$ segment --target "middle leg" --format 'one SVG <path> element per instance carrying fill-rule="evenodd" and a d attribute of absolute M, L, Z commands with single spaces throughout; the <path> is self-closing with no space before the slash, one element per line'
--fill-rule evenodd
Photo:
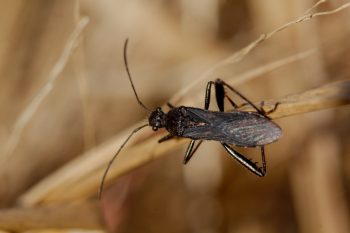
<path fill-rule="evenodd" d="M 196 140 L 191 140 L 191 141 L 188 146 L 186 152 L 183 162 L 185 164 L 187 164 L 199 147 L 202 144 L 203 140 L 202 140 L 197 144 L 195 148 L 194 149 L 195 141 Z M 209 109 L 210 102 L 211 96 L 211 88 L 214 83 L 215 86 L 215 82 L 211 81 L 210 80 L 207 84 L 205 94 L 205 98 L 204 109 L 207 110 Z M 219 110 L 220 109 L 220 105 L 218 101 Z M 222 102 L 222 109 L 223 107 L 223 100 Z M 218 100 L 218 97 L 217 98 Z"/>
<path fill-rule="evenodd" d="M 195 140 L 191 140 L 190 144 L 189 144 L 187 149 L 186 152 L 183 162 L 185 164 L 187 164 L 197 150 L 203 141 L 204 140 L 200 140 L 196 146 L 194 148 L 195 142 Z"/>

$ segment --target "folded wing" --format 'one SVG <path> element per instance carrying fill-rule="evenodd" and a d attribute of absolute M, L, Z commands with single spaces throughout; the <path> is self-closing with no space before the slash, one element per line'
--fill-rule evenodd
<path fill-rule="evenodd" d="M 255 112 L 241 112 L 237 111 L 233 112 L 220 112 L 208 111 L 196 108 L 187 108 L 188 115 L 193 121 L 198 122 L 194 127 L 186 128 L 183 136 L 194 139 L 214 140 L 244 147 L 252 147 L 265 145 L 273 142 L 279 139 L 282 134 L 281 128 L 277 124 Z"/>

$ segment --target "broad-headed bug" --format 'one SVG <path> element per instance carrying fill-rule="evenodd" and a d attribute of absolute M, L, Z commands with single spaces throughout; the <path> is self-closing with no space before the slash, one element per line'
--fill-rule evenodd
<path fill-rule="evenodd" d="M 223 80 L 209 81 L 206 87 L 204 109 L 183 106 L 175 107 L 169 103 L 170 111 L 166 113 L 158 106 L 153 112 L 141 102 L 138 96 L 130 74 L 127 58 L 127 52 L 128 38 L 124 45 L 124 62 L 128 77 L 138 103 L 145 109 L 151 113 L 148 119 L 148 124 L 143 125 L 133 130 L 120 147 L 109 163 L 103 175 L 99 191 L 99 198 L 101 195 L 105 179 L 109 169 L 115 159 L 132 135 L 144 127 L 149 126 L 155 131 L 161 128 L 165 128 L 170 134 L 160 139 L 159 143 L 178 137 L 187 138 L 191 139 L 185 154 L 183 162 L 185 164 L 189 161 L 198 148 L 204 140 L 209 140 L 218 141 L 232 157 L 253 173 L 261 177 L 266 176 L 266 164 L 264 146 L 278 140 L 282 135 L 282 131 L 280 127 L 270 119 L 267 115 L 277 109 L 278 102 L 271 111 L 265 112 L 263 108 L 259 108 L 235 89 L 227 84 Z M 261 151 L 262 167 L 257 166 L 257 164 L 235 150 L 230 145 L 242 147 L 260 147 Z M 234 102 L 225 92 L 225 87 L 230 90 L 254 108 L 256 112 L 237 111 L 238 106 Z M 215 86 L 216 100 L 219 111 L 214 111 L 208 110 L 211 96 L 211 86 Z M 225 97 L 232 105 L 235 111 L 224 112 L 224 101 Z"/>

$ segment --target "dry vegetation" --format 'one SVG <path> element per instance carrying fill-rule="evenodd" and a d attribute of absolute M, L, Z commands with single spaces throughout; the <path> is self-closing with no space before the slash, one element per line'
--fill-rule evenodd
<path fill-rule="evenodd" d="M 26 1 L 4 1 L 0 10 L 0 102 L 1 106 L 0 121 L 0 231 L 65 231 L 75 229 L 87 231 L 140 232 L 350 232 L 350 169 L 350 107 L 339 107 L 350 103 L 350 43 L 350 3 L 346 1 L 223 1 L 46 1 L 42 0 Z M 138 106 L 126 77 L 122 57 L 122 45 L 129 36 L 129 63 L 139 95 L 147 106 L 157 106 L 169 101 L 176 105 L 202 106 L 206 82 L 220 77 L 234 86 L 258 105 L 263 99 L 267 111 L 277 102 L 281 104 L 271 117 L 283 128 L 284 135 L 280 141 L 267 147 L 268 176 L 262 179 L 254 176 L 235 162 L 214 142 L 205 143 L 186 167 L 181 164 L 185 140 L 175 140 L 158 145 L 157 141 L 163 134 L 144 129 L 133 139 L 117 159 L 108 175 L 107 188 L 101 201 L 96 200 L 100 180 L 107 163 L 131 130 L 146 121 L 147 113 Z M 243 153 L 259 162 L 256 149 L 241 149 Z M 241 110 L 250 110 L 246 105 Z"/>

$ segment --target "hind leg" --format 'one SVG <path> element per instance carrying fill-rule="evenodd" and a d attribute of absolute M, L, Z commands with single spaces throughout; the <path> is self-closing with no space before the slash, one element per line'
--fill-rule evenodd
<path fill-rule="evenodd" d="M 262 167 L 257 166 L 257 164 L 235 150 L 227 144 L 226 143 L 222 143 L 223 146 L 228 153 L 242 165 L 248 169 L 250 171 L 256 175 L 257 175 L 260 177 L 264 177 L 266 174 L 266 163 L 264 150 L 264 146 L 261 147 L 262 165 Z"/>

